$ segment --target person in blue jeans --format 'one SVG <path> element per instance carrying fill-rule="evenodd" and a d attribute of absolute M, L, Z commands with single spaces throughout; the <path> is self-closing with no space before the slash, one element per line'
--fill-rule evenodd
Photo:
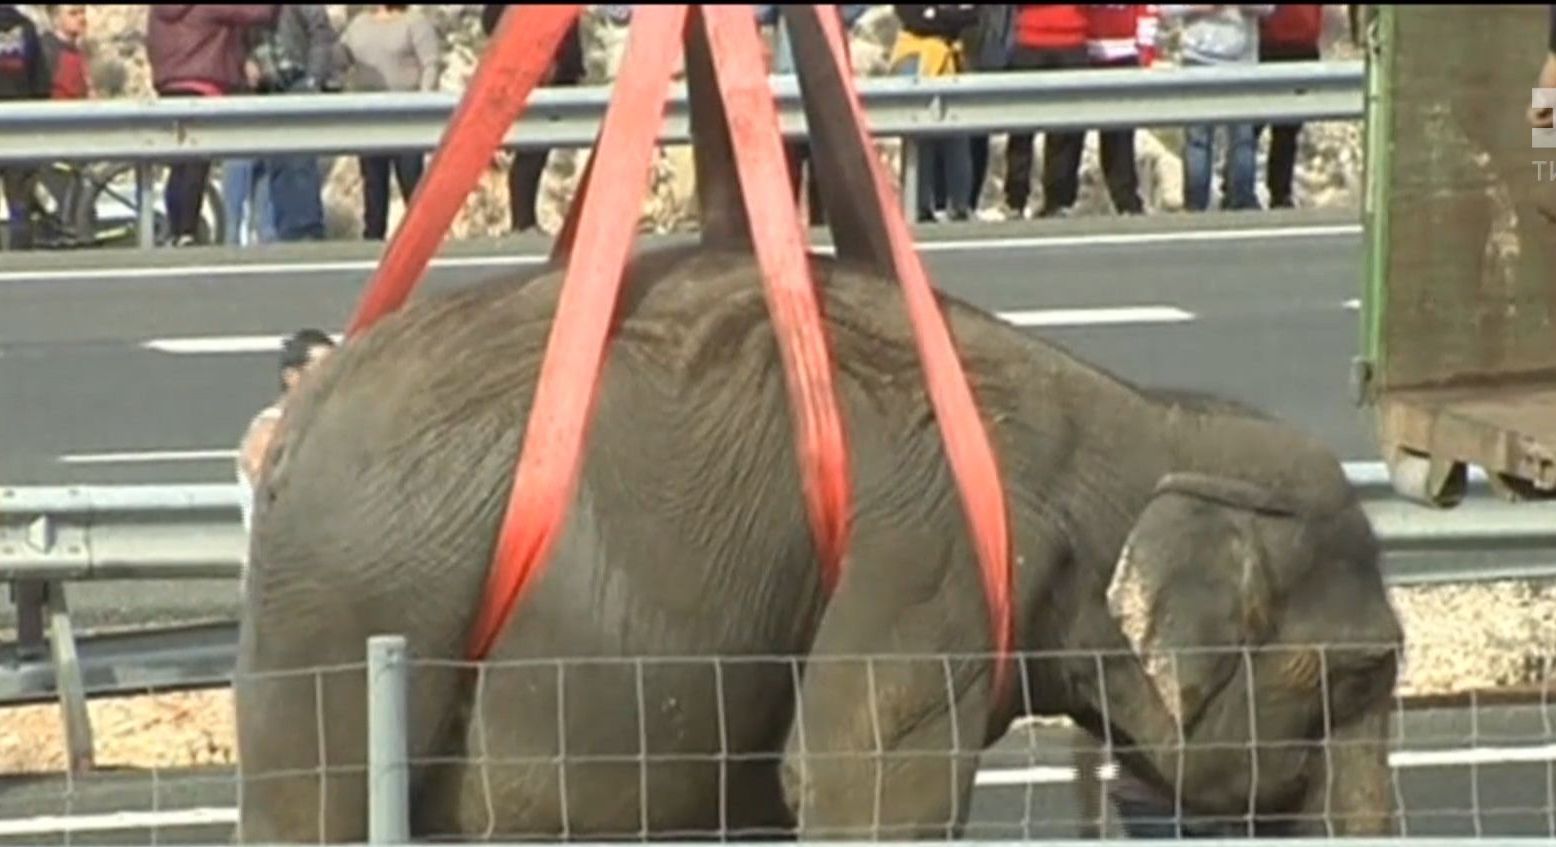
<path fill-rule="evenodd" d="M 233 246 L 272 242 L 276 240 L 273 211 L 269 199 L 268 181 L 265 172 L 264 160 L 242 158 L 225 160 L 221 167 L 223 205 L 226 226 L 223 243 Z"/>
<path fill-rule="evenodd" d="M 1159 12 L 1164 19 L 1175 18 L 1183 21 L 1182 66 L 1189 67 L 1252 65 L 1257 63 L 1259 55 L 1259 20 L 1273 13 L 1275 4 L 1236 4 L 1232 5 L 1162 5 Z M 1228 143 L 1222 207 L 1233 209 L 1260 209 L 1256 191 L 1257 167 L 1257 133 L 1253 123 L 1226 124 Z M 1201 124 L 1186 127 L 1183 157 L 1185 210 L 1202 211 L 1209 207 L 1215 151 L 1214 147 L 1215 125 Z"/>
<path fill-rule="evenodd" d="M 970 4 L 944 5 L 897 5 L 892 8 L 902 25 L 892 54 L 892 74 L 904 76 L 944 76 L 965 72 L 966 62 L 959 41 L 963 33 L 978 21 L 977 6 Z M 926 138 L 918 142 L 917 195 L 915 202 L 919 222 L 933 220 L 937 207 L 944 209 L 951 220 L 967 220 L 971 214 L 973 168 L 971 138 L 965 134 L 946 134 Z M 936 170 L 944 168 L 944 191 L 937 192 Z"/>
<path fill-rule="evenodd" d="M 338 38 L 324 5 L 284 4 L 259 52 L 263 72 L 259 90 L 265 93 L 317 93 L 338 91 L 340 86 L 333 64 Z M 268 195 L 270 237 L 261 239 L 285 241 L 320 240 L 325 236 L 324 210 L 322 201 L 323 179 L 318 156 L 310 153 L 270 155 L 262 161 L 263 178 Z"/>

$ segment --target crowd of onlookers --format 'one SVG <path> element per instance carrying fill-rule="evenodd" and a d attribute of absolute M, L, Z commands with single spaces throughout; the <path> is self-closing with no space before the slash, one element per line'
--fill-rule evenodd
<path fill-rule="evenodd" d="M 890 74 L 929 77 L 972 72 L 1033 71 L 1153 66 L 1165 21 L 1179 23 L 1182 66 L 1223 65 L 1318 58 L 1323 5 L 963 4 L 892 6 L 900 27 L 889 57 Z M 295 92 L 433 91 L 442 72 L 441 40 L 430 17 L 411 6 L 367 6 L 337 31 L 323 5 L 279 4 L 149 6 L 146 47 L 152 85 L 158 97 L 198 97 Z M 322 176 L 314 155 L 281 155 L 220 163 L 226 237 L 229 242 L 319 240 L 325 235 Z M 85 6 L 46 6 L 47 25 L 37 25 L 11 5 L 0 5 L 0 99 L 88 97 L 87 73 L 80 49 L 86 26 Z M 1041 203 L 1032 208 L 1033 132 L 1010 131 L 1001 204 L 990 213 L 997 218 L 1066 215 L 1077 200 L 1084 132 L 1050 132 L 1042 137 Z M 919 143 L 916 207 L 919 220 L 968 219 L 976 209 L 990 162 L 988 136 L 936 136 Z M 363 238 L 384 238 L 392 188 L 408 199 L 424 171 L 424 152 L 358 156 L 363 186 Z M 212 162 L 185 160 L 171 166 L 164 201 L 172 243 L 195 242 Z M 1117 213 L 1142 212 L 1132 129 L 1112 129 L 1099 133 L 1100 158 L 1108 194 Z M 1236 209 L 1256 208 L 1257 125 L 1225 126 L 1228 143 L 1221 206 Z M 1184 206 L 1191 211 L 1210 207 L 1216 126 L 1188 126 L 1184 133 Z M 528 150 L 517 153 L 507 174 L 513 231 L 534 229 L 539 184 L 549 150 Z M 1298 125 L 1272 126 L 1266 181 L 1271 206 L 1291 206 Z M 26 246 L 28 171 L 13 167 L 3 173 L 13 246 Z M 576 85 L 587 76 L 577 25 L 559 47 L 545 85 Z M 776 6 L 758 5 L 758 21 L 771 34 L 770 69 L 777 74 L 794 73 L 787 33 Z M 807 146 L 788 144 L 792 184 L 800 192 Z M 607 25 L 624 26 L 630 21 L 630 5 L 597 6 Z M 852 27 L 871 6 L 847 3 L 836 7 L 845 26 Z M 507 4 L 483 6 L 482 29 L 490 37 Z M 808 203 L 814 223 L 825 217 L 812 184 Z"/>
<path fill-rule="evenodd" d="M 1318 59 L 1324 18 L 1322 4 L 1157 5 L 1153 4 L 1066 4 L 894 6 L 902 26 L 891 56 L 894 74 L 934 76 L 967 72 L 1058 71 L 1073 69 L 1152 67 L 1160 50 L 1164 21 L 1179 24 L 1182 67 Z M 1041 202 L 1034 210 L 1029 204 L 1034 156 L 1032 132 L 1010 131 L 999 217 L 1067 215 L 1077 200 L 1084 132 L 1046 132 L 1042 145 Z M 976 209 L 988 162 L 988 137 L 942 137 L 920 147 L 917 207 L 921 221 L 937 215 L 964 220 Z M 1098 133 L 1103 176 L 1114 210 L 1125 215 L 1142 212 L 1132 129 L 1113 129 Z M 1259 208 L 1256 190 L 1257 137 L 1264 127 L 1240 124 L 1225 127 L 1228 143 L 1221 206 L 1233 209 Z M 1216 126 L 1184 127 L 1184 208 L 1196 212 L 1210 207 Z M 1271 207 L 1293 206 L 1292 184 L 1299 125 L 1276 125 L 1272 130 L 1266 180 Z"/>

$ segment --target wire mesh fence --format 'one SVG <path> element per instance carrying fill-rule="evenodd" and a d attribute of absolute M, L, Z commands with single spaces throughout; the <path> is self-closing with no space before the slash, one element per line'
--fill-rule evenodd
<path fill-rule="evenodd" d="M 403 824 L 417 842 L 740 840 L 756 837 L 990 841 L 1154 837 L 1281 838 L 1399 837 L 1556 838 L 1556 738 L 1546 659 L 1535 684 L 1518 690 L 1414 692 L 1391 683 L 1433 659 L 1428 648 L 1327 644 L 1126 653 L 1076 650 L 1021 654 L 1008 702 L 995 706 L 988 691 L 993 656 L 973 655 L 581 657 L 460 662 L 381 654 L 379 660 L 244 676 L 232 690 L 141 697 L 141 709 L 110 721 L 118 704 L 97 701 L 100 771 L 83 777 L 44 772 L 0 775 L 0 843 L 123 844 L 224 843 L 231 839 L 331 843 L 364 840 L 374 815 L 381 834 Z M 0 750 L 7 768 L 49 745 L 0 713 Z M 170 727 L 201 724 L 179 744 L 160 743 Z"/>

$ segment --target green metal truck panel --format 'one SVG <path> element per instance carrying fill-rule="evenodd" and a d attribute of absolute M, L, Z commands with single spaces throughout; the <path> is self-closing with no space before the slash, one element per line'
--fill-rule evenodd
<path fill-rule="evenodd" d="M 1538 71 L 1546 56 L 1549 9 L 1545 5 L 1374 6 L 1368 57 L 1364 218 L 1367 257 L 1362 316 L 1365 398 L 1376 405 L 1380 444 L 1402 494 L 1446 506 L 1461 496 L 1464 465 L 1482 465 L 1504 493 L 1531 496 L 1556 491 L 1556 182 L 1556 148 L 1535 148 L 1527 116 Z"/>

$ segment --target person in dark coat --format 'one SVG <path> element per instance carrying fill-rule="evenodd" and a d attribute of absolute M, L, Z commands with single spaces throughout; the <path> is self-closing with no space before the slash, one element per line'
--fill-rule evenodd
<path fill-rule="evenodd" d="M 169 4 L 152 6 L 147 30 L 146 47 L 154 88 L 159 97 L 220 96 L 248 90 L 250 85 L 245 69 L 251 27 L 271 25 L 281 6 L 274 4 Z M 170 237 L 175 245 L 193 244 L 196 238 L 210 167 L 209 160 L 182 160 L 172 165 L 165 193 Z"/>
<path fill-rule="evenodd" d="M 529 148 L 516 150 L 507 178 L 512 232 L 521 233 L 534 229 L 538 224 L 536 210 L 540 183 L 551 148 Z M 579 85 L 586 74 L 577 20 L 563 37 L 555 54 L 547 77 L 542 80 L 542 85 Z M 489 39 L 495 31 L 503 13 L 513 4 L 488 4 L 483 6 L 481 21 L 483 32 Z"/>
<path fill-rule="evenodd" d="M 41 39 L 36 26 L 12 4 L 0 5 L 0 102 L 11 100 L 46 99 L 50 98 L 51 84 Z M 30 249 L 32 240 L 30 215 L 37 171 L 33 166 L 0 166 L 0 181 L 3 185 L 9 216 L 8 236 L 9 250 Z"/>

